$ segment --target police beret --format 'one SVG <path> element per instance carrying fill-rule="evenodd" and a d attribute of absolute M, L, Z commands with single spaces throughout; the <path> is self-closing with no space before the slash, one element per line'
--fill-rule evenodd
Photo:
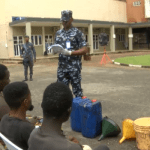
<path fill-rule="evenodd" d="M 69 21 L 72 17 L 72 11 L 70 10 L 64 10 L 62 11 L 61 12 L 61 19 L 59 20 L 64 21 Z"/>

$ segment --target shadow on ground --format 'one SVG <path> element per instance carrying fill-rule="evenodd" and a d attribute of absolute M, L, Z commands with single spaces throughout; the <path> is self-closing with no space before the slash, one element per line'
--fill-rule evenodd
<path fill-rule="evenodd" d="M 96 99 L 102 103 L 102 111 L 103 117 L 107 116 L 112 119 L 122 128 L 122 121 L 126 118 L 130 118 L 134 120 L 140 117 L 146 116 L 150 116 L 150 106 L 149 108 L 150 102 L 149 98 L 150 96 L 149 88 L 150 82 L 150 69 L 132 68 L 125 67 L 113 65 L 114 64 L 109 64 L 105 66 L 100 66 L 99 62 L 102 56 L 94 56 L 92 62 L 83 62 L 82 77 L 82 86 L 85 96 L 87 96 L 91 99 Z M 44 89 L 51 83 L 57 81 L 57 60 L 54 60 L 49 63 L 43 63 L 35 64 L 34 69 L 34 77 L 32 82 L 30 81 L 27 82 L 31 91 L 33 103 L 36 106 L 33 112 L 30 113 L 33 115 L 37 115 L 42 116 L 41 103 Z M 93 139 L 84 138 L 81 134 L 76 132 L 72 131 L 70 125 L 70 121 L 63 124 L 63 128 L 66 134 L 74 136 L 83 144 L 87 144 L 94 148 L 101 144 L 105 144 L 110 147 L 111 150 L 136 150 L 136 142 L 127 140 L 120 145 L 119 146 L 119 141 L 122 136 L 122 132 L 118 137 L 114 138 L 106 138 L 99 142 L 98 140 L 99 136 Z M 9 71 L 10 69 L 10 74 L 11 82 L 23 80 L 24 76 L 23 75 L 23 65 L 8 65 Z M 111 58 L 114 56 L 110 56 Z"/>

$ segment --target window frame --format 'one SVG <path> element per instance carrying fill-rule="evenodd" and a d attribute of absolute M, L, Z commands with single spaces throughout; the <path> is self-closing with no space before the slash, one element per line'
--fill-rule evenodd
<path fill-rule="evenodd" d="M 52 39 L 51 37 L 52 40 L 49 46 L 53 44 L 54 42 L 54 38 L 53 34 L 45 34 L 45 40 L 45 45 L 49 43 L 47 41 L 46 43 L 46 39 L 50 40 L 49 39 L 51 38 L 49 38 L 51 35 Z M 50 54 L 50 51 L 48 51 L 48 54 Z M 49 37 L 47 38 L 46 37 L 47 35 Z"/>
<path fill-rule="evenodd" d="M 35 47 L 36 46 L 40 46 L 43 45 L 42 42 L 42 35 L 37 34 L 39 35 L 33 34 L 35 35 L 31 35 L 31 41 Z M 37 44 L 35 44 L 35 36 L 37 36 Z M 41 45 L 40 42 L 40 38 L 39 38 L 41 35 Z M 33 37 L 33 41 L 32 42 L 32 37 Z"/>
<path fill-rule="evenodd" d="M 88 34 L 85 34 L 85 40 L 87 44 L 88 42 Z"/>
<path fill-rule="evenodd" d="M 119 34 L 119 42 L 125 42 L 125 34 Z"/>
<path fill-rule="evenodd" d="M 48 41 L 50 39 L 49 36 L 52 36 L 52 43 L 51 41 L 52 45 L 54 42 L 54 38 L 52 34 L 45 34 L 45 37 L 48 36 Z M 49 43 L 45 41 L 45 45 L 47 43 Z M 46 38 L 45 39 L 46 41 Z"/>
<path fill-rule="evenodd" d="M 94 50 L 99 50 L 99 41 L 98 34 L 93 34 L 93 51 Z M 98 43 L 98 45 L 97 49 L 95 49 L 96 48 L 96 43 Z M 95 42 L 94 39 L 94 35 L 95 37 Z M 96 37 L 97 35 L 97 39 L 96 41 Z M 94 47 L 95 45 L 95 47 L 94 49 Z"/>
<path fill-rule="evenodd" d="M 141 1 L 135 1 L 134 3 L 133 1 L 133 6 L 137 7 L 135 6 L 141 6 Z"/>
<path fill-rule="evenodd" d="M 108 44 L 110 42 L 109 37 L 110 39 L 110 35 L 108 34 L 107 34 L 108 38 Z"/>
<path fill-rule="evenodd" d="M 23 37 L 25 36 L 21 35 L 15 35 L 17 36 L 13 36 L 13 44 L 14 52 L 15 57 L 20 56 L 20 49 L 22 44 L 24 44 L 24 38 Z M 15 55 L 15 46 L 18 46 L 18 55 Z M 20 43 L 19 37 L 22 37 L 22 43 Z M 15 40 L 14 41 L 14 37 L 17 37 L 17 39 Z M 17 42 L 17 44 L 14 43 L 16 40 Z"/>

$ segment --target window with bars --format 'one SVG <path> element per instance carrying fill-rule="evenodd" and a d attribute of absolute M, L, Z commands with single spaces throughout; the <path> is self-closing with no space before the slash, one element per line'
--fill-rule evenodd
<path fill-rule="evenodd" d="M 85 41 L 88 42 L 88 36 L 89 35 L 85 34 Z"/>
<path fill-rule="evenodd" d="M 93 48 L 94 50 L 98 50 L 99 49 L 99 45 L 98 34 L 94 34 L 93 37 Z"/>
<path fill-rule="evenodd" d="M 141 5 L 141 1 L 135 1 L 137 2 L 133 2 L 133 6 L 140 6 Z"/>
<path fill-rule="evenodd" d="M 48 47 L 52 45 L 53 43 L 53 36 L 51 35 L 45 35 L 45 48 L 46 48 L 48 53 L 50 53 L 50 51 L 48 51 Z"/>
<path fill-rule="evenodd" d="M 13 38 L 14 48 L 14 52 L 15 56 L 20 56 L 21 45 L 23 44 L 23 36 L 14 36 Z"/>
<path fill-rule="evenodd" d="M 107 35 L 108 39 L 108 43 L 109 41 L 109 35 Z"/>
<path fill-rule="evenodd" d="M 45 44 L 47 44 L 52 45 L 53 43 L 53 36 L 51 35 L 45 35 Z"/>
<path fill-rule="evenodd" d="M 119 36 L 119 42 L 124 42 L 125 40 L 125 36 L 126 35 L 122 34 L 120 35 Z"/>
<path fill-rule="evenodd" d="M 42 45 L 42 36 L 40 35 L 32 35 L 31 38 L 32 43 L 36 46 L 41 45 Z"/>

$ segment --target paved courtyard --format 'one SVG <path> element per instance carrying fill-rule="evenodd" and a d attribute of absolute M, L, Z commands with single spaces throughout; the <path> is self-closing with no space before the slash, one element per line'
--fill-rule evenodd
<path fill-rule="evenodd" d="M 116 122 L 122 130 L 122 121 L 127 118 L 134 120 L 140 117 L 150 116 L 150 87 L 149 89 L 150 81 L 150 69 L 137 68 L 133 68 L 118 66 L 113 64 L 109 64 L 105 66 L 100 66 L 99 62 L 102 58 L 102 54 L 97 56 L 93 56 L 91 62 L 83 62 L 82 77 L 82 86 L 84 93 L 84 95 L 91 99 L 96 99 L 101 102 L 102 106 L 102 113 L 103 117 L 107 116 Z M 57 64 L 58 60 L 51 60 L 50 62 L 44 63 L 36 63 L 34 67 L 34 77 L 32 82 L 30 81 L 27 82 L 31 91 L 33 103 L 35 107 L 34 111 L 29 113 L 35 115 L 42 116 L 42 112 L 40 104 L 42 100 L 43 92 L 48 85 L 53 82 L 57 81 Z M 135 139 L 131 141 L 127 140 L 120 145 L 119 146 L 119 141 L 122 136 L 122 132 L 118 137 L 112 138 L 106 138 L 99 142 L 98 140 L 99 136 L 93 139 L 84 138 L 81 133 L 73 132 L 70 126 L 70 121 L 63 124 L 63 129 L 67 135 L 71 135 L 75 137 L 80 141 L 82 145 L 86 144 L 91 146 L 93 148 L 97 147 L 100 144 L 105 144 L 110 147 L 111 150 L 136 150 L 136 144 Z M 23 65 L 8 65 L 10 72 L 10 76 L 11 82 L 23 80 L 24 76 L 23 75 Z M 110 58 L 112 59 L 124 56 L 132 55 L 132 52 L 127 54 L 113 54 L 115 55 L 110 54 Z M 141 55 L 141 53 L 134 53 L 133 55 L 137 55 Z"/>

